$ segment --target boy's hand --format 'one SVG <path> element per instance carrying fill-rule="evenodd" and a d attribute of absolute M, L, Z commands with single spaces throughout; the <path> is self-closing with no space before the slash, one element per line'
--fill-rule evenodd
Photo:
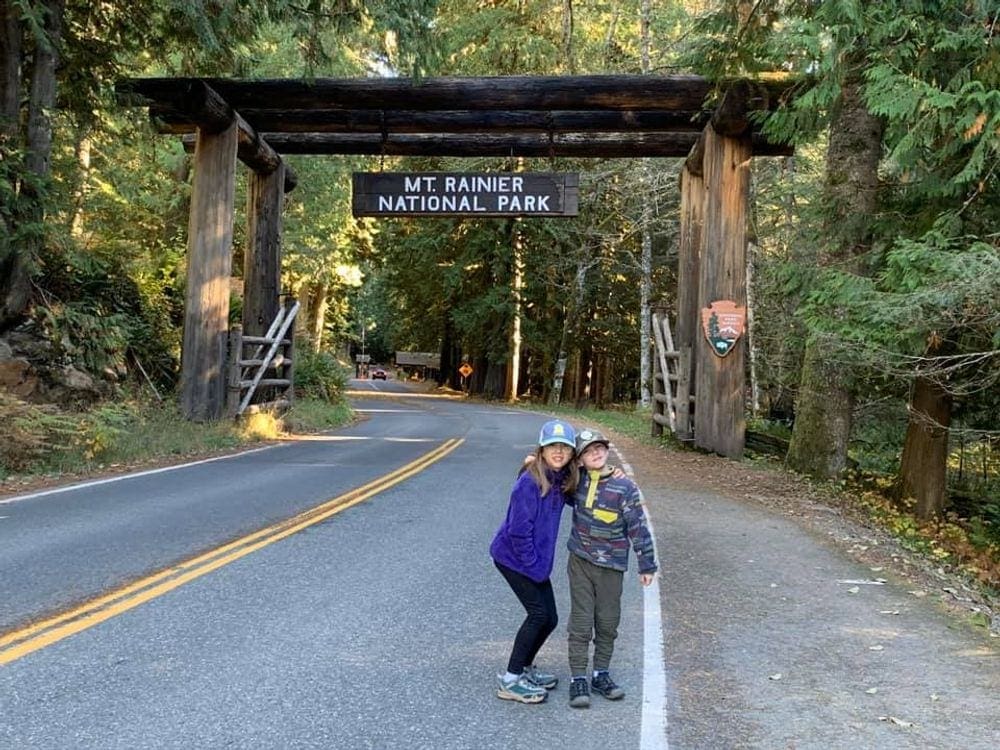
<path fill-rule="evenodd" d="M 625 472 L 619 466 L 614 466 L 611 475 L 613 478 L 620 479 L 626 477 Z"/>
<path fill-rule="evenodd" d="M 645 574 L 640 574 L 639 577 L 640 583 L 644 586 L 649 586 L 653 582 L 654 578 L 654 574 L 647 573 Z"/>

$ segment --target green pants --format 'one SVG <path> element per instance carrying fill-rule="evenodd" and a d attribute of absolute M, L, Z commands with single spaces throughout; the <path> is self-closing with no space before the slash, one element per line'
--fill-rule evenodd
<path fill-rule="evenodd" d="M 598 566 L 572 553 L 569 556 L 568 569 L 571 597 L 571 610 L 568 628 L 568 647 L 571 676 L 581 676 L 587 674 L 590 641 L 594 642 L 593 670 L 608 670 L 621 614 L 620 604 L 624 572 Z"/>

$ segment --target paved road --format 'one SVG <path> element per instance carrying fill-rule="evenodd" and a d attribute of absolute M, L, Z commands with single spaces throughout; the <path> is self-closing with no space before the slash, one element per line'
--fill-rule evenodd
<path fill-rule="evenodd" d="M 617 677 L 631 692 L 623 703 L 599 703 L 587 712 L 569 711 L 564 685 L 541 707 L 498 701 L 491 690 L 521 617 L 516 601 L 489 562 L 487 544 L 504 510 L 515 467 L 531 446 L 543 417 L 518 411 L 401 394 L 355 399 L 364 421 L 330 435 L 193 466 L 0 504 L 0 633 L 144 577 L 147 591 L 164 593 L 0 666 L 0 748 L 215 748 L 219 747 L 380 748 L 640 747 L 642 726 L 643 594 L 632 578 L 626 592 Z M 460 440 L 451 452 L 356 505 L 262 546 L 237 541 L 233 560 L 213 569 L 175 566 L 212 550 L 335 498 Z M 565 674 L 565 640 L 561 629 L 541 653 L 543 663 Z M 561 557 L 555 574 L 561 612 L 568 613 Z M 399 382 L 354 384 L 375 391 L 406 390 Z M 100 619 L 117 604 L 84 615 Z"/>
<path fill-rule="evenodd" d="M 615 674 L 630 692 L 619 705 L 599 701 L 586 713 L 567 708 L 565 684 L 542 706 L 519 706 L 494 698 L 491 677 L 503 665 L 520 616 L 516 600 L 490 564 L 485 548 L 504 510 L 515 467 L 531 446 L 543 416 L 415 394 L 393 380 L 352 382 L 362 422 L 334 433 L 218 461 L 10 502 L 0 501 L 0 633 L 140 578 L 141 589 L 46 632 L 93 624 L 3 665 L 13 646 L 0 635 L 0 748 L 520 748 L 733 750 L 985 750 L 996 746 L 1000 696 L 1000 662 L 995 641 L 956 624 L 904 580 L 854 562 L 826 537 L 771 509 L 683 484 L 678 466 L 694 461 L 702 472 L 720 469 L 722 461 L 624 443 L 618 447 L 634 465 L 656 528 L 663 574 L 655 589 L 643 590 L 628 576 Z M 561 627 L 542 651 L 542 662 L 565 676 L 565 635 Z M 561 614 L 567 616 L 563 545 L 554 578 Z M 339 512 L 325 505 L 334 497 L 355 504 Z M 295 527 L 282 519 L 312 513 Z M 800 513 L 830 512 L 806 503 Z"/>

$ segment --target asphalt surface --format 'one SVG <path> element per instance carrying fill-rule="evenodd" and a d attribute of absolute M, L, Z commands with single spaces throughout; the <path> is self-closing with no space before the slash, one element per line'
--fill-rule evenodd
<path fill-rule="evenodd" d="M 1000 746 L 1000 642 L 935 607 L 938 592 L 914 586 L 885 569 L 875 570 L 852 561 L 829 532 L 810 531 L 774 510 L 707 492 L 679 488 L 668 454 L 635 444 L 624 452 L 631 457 L 657 532 L 667 680 L 670 748 L 843 749 L 986 750 Z M 652 459 L 638 460 L 642 452 L 653 452 Z"/>
<path fill-rule="evenodd" d="M 487 546 L 503 514 L 514 474 L 545 418 L 537 414 L 433 398 L 379 397 L 355 399 L 366 420 L 325 439 L 290 443 L 249 455 L 0 505 L 0 560 L 4 630 L 176 563 L 347 491 L 412 460 L 451 437 L 465 440 L 456 450 L 420 473 L 349 509 L 96 625 L 0 666 L 0 748 L 214 748 L 218 747 L 375 748 L 509 748 L 525 741 L 582 748 L 639 747 L 642 700 L 642 592 L 634 579 L 627 588 L 615 675 L 630 693 L 623 702 L 599 702 L 586 712 L 569 710 L 565 683 L 541 706 L 525 706 L 496 699 L 493 676 L 502 668 L 523 613 L 490 561 Z M 541 652 L 539 662 L 566 677 L 564 631 L 559 630 Z M 568 614 L 563 550 L 554 575 L 561 615 Z M 362 383 L 371 390 L 393 391 L 399 383 Z"/>
<path fill-rule="evenodd" d="M 655 590 L 641 590 L 633 573 L 626 577 L 622 625 L 612 668 L 629 695 L 617 704 L 597 699 L 587 712 L 567 708 L 564 624 L 550 638 L 538 660 L 565 679 L 544 705 L 524 706 L 497 700 L 492 688 L 523 614 L 486 551 L 520 460 L 532 447 L 544 415 L 408 393 L 406 385 L 391 381 L 355 381 L 355 405 L 366 420 L 336 433 L 199 465 L 0 504 L 0 633 L 188 559 L 374 481 L 455 438 L 464 441 L 440 460 L 368 499 L 84 630 L 0 666 L 0 748 L 521 748 L 550 747 L 653 750 L 762 748 L 987 750 L 999 744 L 1000 664 L 995 640 L 956 622 L 904 581 L 853 562 L 827 537 L 805 529 L 773 510 L 680 486 L 664 453 L 623 441 L 615 447 L 633 464 L 655 528 L 662 573 Z M 553 578 L 563 624 L 569 614 L 562 543 Z"/>

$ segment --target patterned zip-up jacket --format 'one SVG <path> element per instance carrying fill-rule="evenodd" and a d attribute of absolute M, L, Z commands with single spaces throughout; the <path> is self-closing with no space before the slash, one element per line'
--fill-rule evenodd
<path fill-rule="evenodd" d="M 572 528 L 568 543 L 569 551 L 596 565 L 622 571 L 627 570 L 630 541 L 635 551 L 640 573 L 654 573 L 657 569 L 654 546 L 642 501 L 642 495 L 636 484 L 627 478 L 602 477 L 599 471 L 581 471 L 581 479 L 574 498 Z"/>

